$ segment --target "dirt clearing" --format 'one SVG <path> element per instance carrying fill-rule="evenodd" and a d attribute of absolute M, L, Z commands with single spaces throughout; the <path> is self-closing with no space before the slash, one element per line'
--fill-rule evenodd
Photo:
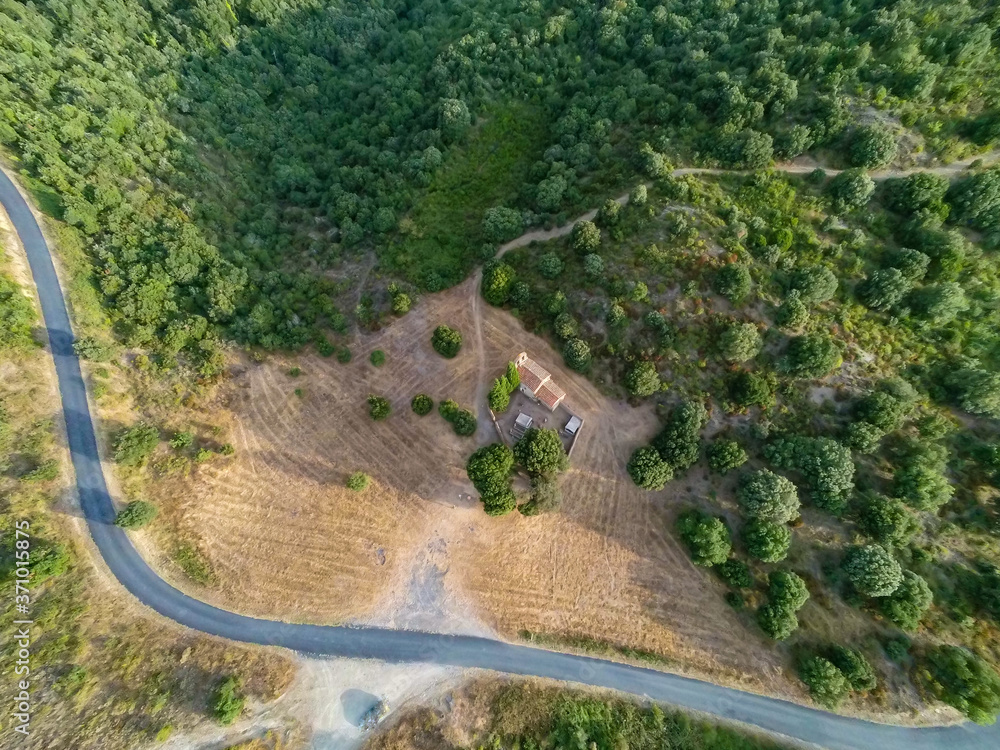
<path fill-rule="evenodd" d="M 515 639 L 522 630 L 596 640 L 662 655 L 679 669 L 776 693 L 794 690 L 782 674 L 780 654 L 741 624 L 705 574 L 693 566 L 670 532 L 676 509 L 698 486 L 680 479 L 658 494 L 636 489 L 623 470 L 629 454 L 658 429 L 653 411 L 604 398 L 588 380 L 563 368 L 561 358 L 544 340 L 524 332 L 515 318 L 478 300 L 473 279 L 459 287 L 424 299 L 411 313 L 354 345 L 354 360 L 346 365 L 316 356 L 239 363 L 216 420 L 227 427 L 236 457 L 199 466 L 190 479 L 159 481 L 155 491 L 167 517 L 197 542 L 217 574 L 218 586 L 196 593 L 221 606 L 254 615 L 301 621 L 369 623 L 440 631 L 494 634 Z M 496 438 L 476 395 L 521 350 L 527 350 L 567 392 L 566 405 L 586 420 L 564 486 L 562 511 L 548 516 L 492 519 L 481 512 L 464 472 L 465 459 L 479 445 Z M 410 398 L 421 391 L 438 400 L 449 398 L 482 414 L 477 436 L 460 439 L 436 412 L 420 418 L 409 409 Z M 442 322 L 463 332 L 464 348 L 453 361 L 442 358 L 430 348 L 431 331 Z M 384 422 L 372 423 L 364 400 L 370 392 L 390 398 L 394 414 Z M 360 494 L 344 488 L 345 477 L 355 470 L 371 474 L 373 483 Z M 386 365 L 375 369 L 367 359 L 375 348 L 386 352 Z"/>

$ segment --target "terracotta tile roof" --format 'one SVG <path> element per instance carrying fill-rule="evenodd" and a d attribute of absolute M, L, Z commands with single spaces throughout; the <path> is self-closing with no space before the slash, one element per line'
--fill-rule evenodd
<path fill-rule="evenodd" d="M 546 379 L 550 378 L 550 374 L 531 359 L 524 359 L 517 367 L 521 383 L 533 393 L 537 392 L 539 388 Z"/>
<path fill-rule="evenodd" d="M 550 410 L 554 410 L 565 397 L 565 392 L 553 382 L 549 380 L 542 385 L 536 393 L 536 397 L 546 405 Z"/>

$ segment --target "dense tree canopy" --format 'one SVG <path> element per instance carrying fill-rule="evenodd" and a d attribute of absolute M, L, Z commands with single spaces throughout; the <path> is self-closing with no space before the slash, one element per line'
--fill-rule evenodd
<path fill-rule="evenodd" d="M 844 569 L 850 581 L 861 594 L 871 597 L 886 597 L 895 592 L 900 586 L 903 580 L 903 572 L 897 561 L 881 545 L 868 545 L 852 548 L 844 559 Z"/>
<path fill-rule="evenodd" d="M 762 469 L 742 475 L 739 485 L 738 496 L 742 511 L 749 517 L 776 524 L 788 523 L 798 517 L 800 505 L 796 488 L 789 480 L 766 469 Z"/>

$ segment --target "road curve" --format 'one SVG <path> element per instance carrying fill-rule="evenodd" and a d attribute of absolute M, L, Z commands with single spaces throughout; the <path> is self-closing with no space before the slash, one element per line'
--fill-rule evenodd
<path fill-rule="evenodd" d="M 73 337 L 69 316 L 47 244 L 25 200 L 6 174 L 0 171 L 0 198 L 24 246 L 37 289 L 53 355 L 81 506 L 97 549 L 118 581 L 142 603 L 177 623 L 205 633 L 242 642 L 284 647 L 306 654 L 378 659 L 390 662 L 418 662 L 492 670 L 510 674 L 540 677 L 618 690 L 747 724 L 830 749 L 927 750 L 946 747 L 950 750 L 996 750 L 1000 745 L 1000 725 L 985 728 L 970 724 L 949 727 L 907 728 L 866 722 L 783 701 L 654 670 L 476 637 L 381 629 L 293 624 L 247 617 L 210 606 L 171 587 L 150 568 L 123 531 L 112 524 L 115 512 L 103 473 L 80 365 L 72 347 Z"/>

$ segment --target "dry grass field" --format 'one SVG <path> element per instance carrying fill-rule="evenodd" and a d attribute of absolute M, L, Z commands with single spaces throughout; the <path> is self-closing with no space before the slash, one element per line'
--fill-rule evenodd
<path fill-rule="evenodd" d="M 160 480 L 153 489 L 167 518 L 199 546 L 216 573 L 218 585 L 197 594 L 223 606 L 259 616 L 318 622 L 368 622 L 394 626 L 515 636 L 523 630 L 574 638 L 589 638 L 661 655 L 679 668 L 773 692 L 795 691 L 781 671 L 781 655 L 741 623 L 703 572 L 693 566 L 670 532 L 676 507 L 698 488 L 676 481 L 665 492 L 649 493 L 634 487 L 623 469 L 629 453 L 658 428 L 651 408 L 635 409 L 602 396 L 586 379 L 563 368 L 560 356 L 543 340 L 524 332 L 516 319 L 481 302 L 473 278 L 460 287 L 425 299 L 411 313 L 354 345 L 354 360 L 346 365 L 314 355 L 256 363 L 241 359 L 211 413 L 236 448 L 236 457 L 199 466 L 188 479 Z M 476 437 L 458 438 L 436 412 L 418 418 L 408 404 L 418 391 L 474 409 L 483 403 L 488 382 L 522 349 L 543 363 L 568 393 L 567 405 L 587 420 L 565 480 L 562 511 L 548 516 L 491 519 L 482 512 L 464 473 L 464 462 L 474 448 L 496 437 L 484 413 Z M 430 348 L 431 331 L 442 322 L 462 330 L 465 344 L 456 359 L 446 361 Z M 370 421 L 365 402 L 368 393 L 382 394 L 392 401 L 393 415 L 380 424 Z M 359 470 L 372 475 L 373 483 L 360 495 L 343 487 L 346 475 Z M 386 352 L 386 365 L 376 369 L 367 358 L 375 348 Z"/>

